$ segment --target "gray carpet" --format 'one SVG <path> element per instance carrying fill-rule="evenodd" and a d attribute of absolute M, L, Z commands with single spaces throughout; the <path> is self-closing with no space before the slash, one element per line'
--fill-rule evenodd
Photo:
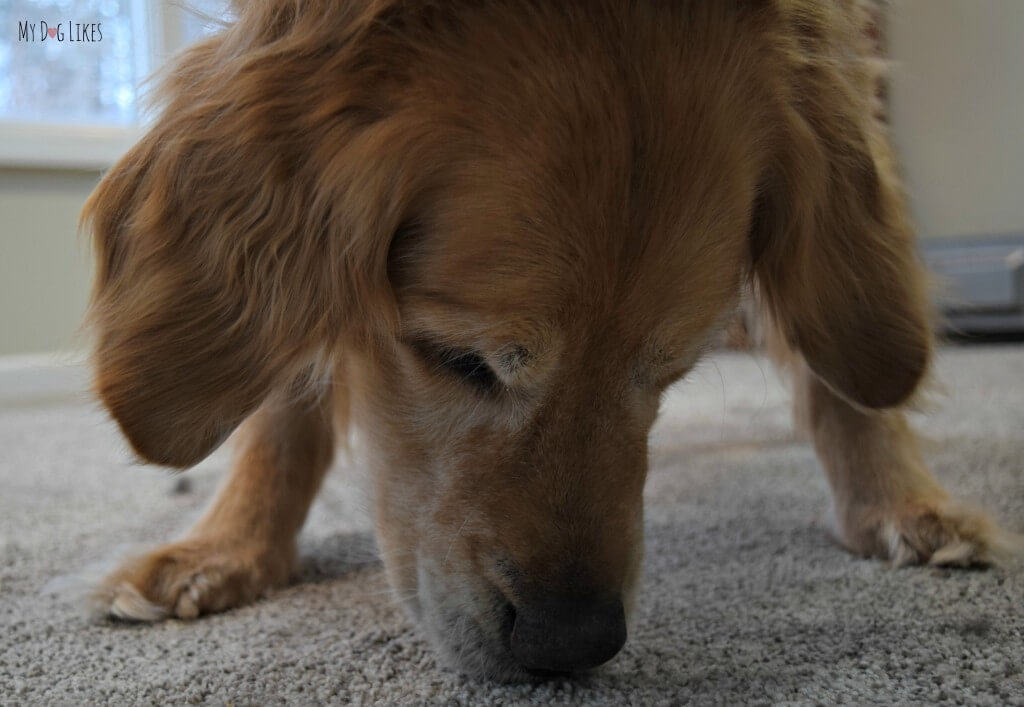
<path fill-rule="evenodd" d="M 71 575 L 129 548 L 169 539 L 196 515 L 213 490 L 227 458 L 220 452 L 180 481 L 158 470 L 132 465 L 112 426 L 87 404 L 54 403 L 0 410 L 0 704 L 611 704 L 1024 704 L 1024 570 L 896 570 L 847 555 L 831 543 L 816 520 L 827 491 L 811 449 L 792 440 L 785 394 L 768 365 L 745 354 L 718 355 L 672 392 L 652 437 L 653 466 L 647 488 L 647 554 L 638 611 L 626 649 L 613 663 L 589 677 L 534 686 L 499 686 L 468 680 L 437 665 L 431 650 L 389 598 L 349 469 L 336 469 L 303 534 L 304 581 L 248 607 L 193 622 L 169 621 L 152 627 L 88 622 L 66 598 Z M 1011 529 L 1024 532 L 1024 348 L 945 350 L 938 369 L 948 389 L 934 411 L 917 418 L 935 474 L 966 498 L 982 502 Z"/>

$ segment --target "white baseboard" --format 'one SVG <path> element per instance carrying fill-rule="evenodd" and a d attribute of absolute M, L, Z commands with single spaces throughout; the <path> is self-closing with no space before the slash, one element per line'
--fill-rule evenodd
<path fill-rule="evenodd" d="M 90 377 L 84 353 L 79 352 L 57 352 L 42 354 L 7 356 L 0 356 L 0 407 L 17 407 L 55 402 L 88 402 L 92 397 L 89 390 Z"/>

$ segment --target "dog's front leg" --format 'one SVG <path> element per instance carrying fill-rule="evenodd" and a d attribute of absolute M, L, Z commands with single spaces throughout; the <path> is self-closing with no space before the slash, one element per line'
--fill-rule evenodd
<path fill-rule="evenodd" d="M 295 395 L 266 404 L 240 428 L 238 453 L 230 476 L 206 513 L 185 538 L 125 562 L 104 580 L 95 596 L 103 612 L 123 619 L 149 621 L 167 617 L 194 618 L 200 614 L 225 610 L 254 600 L 267 589 L 287 583 L 296 559 L 295 541 L 333 455 L 334 437 L 329 395 L 314 398 Z"/>
<path fill-rule="evenodd" d="M 925 563 L 962 566 L 991 563 L 1012 549 L 1013 540 L 982 513 L 954 502 L 924 465 L 913 430 L 900 410 L 869 410 L 856 408 L 830 390 L 801 360 L 794 363 L 796 419 L 807 426 L 833 492 L 833 527 L 838 540 L 854 553 L 885 558 L 897 565 Z"/>

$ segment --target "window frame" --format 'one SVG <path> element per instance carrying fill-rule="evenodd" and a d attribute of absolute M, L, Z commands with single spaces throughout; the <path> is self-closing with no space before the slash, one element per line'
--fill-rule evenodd
<path fill-rule="evenodd" d="M 0 168 L 23 168 L 85 170 L 103 170 L 112 166 L 145 132 L 146 122 L 145 117 L 133 124 L 25 121 L 0 118 Z M 185 45 L 187 16 L 175 0 L 131 0 L 134 20 L 133 31 L 147 39 L 145 46 L 134 46 L 135 60 L 143 76 L 149 76 L 170 56 Z"/>

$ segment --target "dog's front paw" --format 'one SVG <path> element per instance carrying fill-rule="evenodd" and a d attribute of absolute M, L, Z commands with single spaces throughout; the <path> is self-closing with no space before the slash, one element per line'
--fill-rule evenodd
<path fill-rule="evenodd" d="M 270 548 L 261 544 L 236 540 L 228 541 L 206 538 L 195 538 L 163 546 L 144 555 L 126 561 L 104 579 L 92 596 L 92 608 L 99 614 L 131 621 L 156 621 L 169 617 L 192 619 L 202 614 L 218 612 L 252 602 L 268 589 L 286 584 L 295 554 L 290 549 Z"/>
<path fill-rule="evenodd" d="M 968 567 L 1000 564 L 1020 553 L 1024 545 L 1021 538 L 1000 528 L 983 512 L 948 502 L 928 503 L 893 508 L 848 510 L 843 519 L 833 518 L 833 529 L 839 541 L 853 553 L 886 559 L 894 566 L 923 565 Z"/>

